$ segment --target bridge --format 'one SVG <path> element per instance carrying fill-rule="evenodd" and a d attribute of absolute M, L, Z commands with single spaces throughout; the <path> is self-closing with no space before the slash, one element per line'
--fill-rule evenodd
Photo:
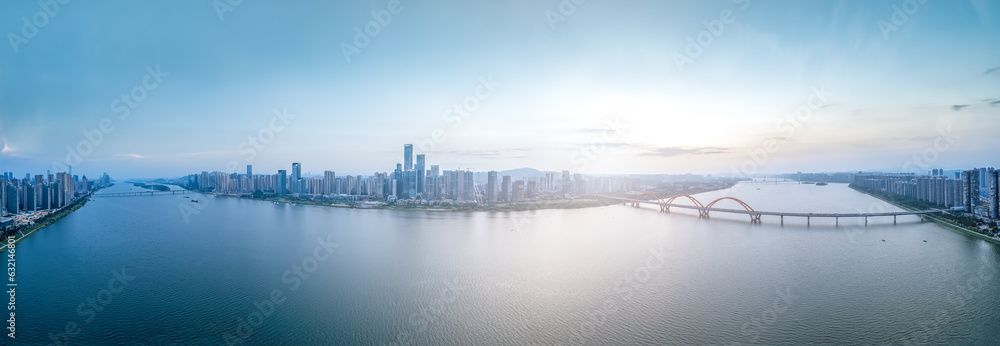
<path fill-rule="evenodd" d="M 144 196 L 163 195 L 167 194 L 171 195 L 190 194 L 195 192 L 187 190 L 171 190 L 167 191 L 150 191 L 130 192 L 108 193 L 99 193 L 90 195 L 93 197 L 115 197 L 138 196 Z"/>
<path fill-rule="evenodd" d="M 634 207 L 638 207 L 642 204 L 651 204 L 659 206 L 661 212 L 670 212 L 670 208 L 677 208 L 698 210 L 700 218 L 709 218 L 711 212 L 745 214 L 749 216 L 751 223 L 761 223 L 761 215 L 780 216 L 782 226 L 785 217 L 805 217 L 809 226 L 812 218 L 834 218 L 839 227 L 839 218 L 864 218 L 866 226 L 870 217 L 885 217 L 892 216 L 895 225 L 898 216 L 907 215 L 918 215 L 938 213 L 942 213 L 946 210 L 934 209 L 915 211 L 887 212 L 875 213 L 809 213 L 762 211 L 755 210 L 746 203 L 736 198 L 730 197 L 721 197 L 707 204 L 703 204 L 695 198 L 689 195 L 677 195 L 665 200 L 653 193 L 647 192 L 633 198 L 610 197 L 610 198 L 620 200 L 625 204 L 629 204 Z M 717 208 L 716 204 L 724 201 L 732 201 L 740 205 L 743 209 Z M 692 204 L 685 204 L 673 203 L 678 198 L 689 200 Z M 656 200 L 644 200 L 645 195 Z"/>

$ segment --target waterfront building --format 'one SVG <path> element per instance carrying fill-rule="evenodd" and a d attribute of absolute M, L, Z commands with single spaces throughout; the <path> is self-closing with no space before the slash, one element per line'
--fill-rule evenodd
<path fill-rule="evenodd" d="M 292 163 L 292 175 L 290 179 L 291 186 L 290 189 L 292 194 L 298 194 L 302 193 L 301 170 L 301 163 Z"/>
<path fill-rule="evenodd" d="M 422 197 L 424 193 L 425 175 L 426 174 L 425 167 L 425 154 L 417 154 L 416 157 L 416 166 L 414 167 L 415 175 L 415 192 L 414 197 L 418 196 Z"/>
<path fill-rule="evenodd" d="M 963 205 L 966 212 L 973 213 L 975 206 L 979 204 L 979 189 L 980 185 L 979 180 L 979 169 L 974 169 L 972 170 L 964 171 L 962 176 L 963 182 Z"/>
<path fill-rule="evenodd" d="M 511 175 L 503 175 L 500 190 L 500 194 L 499 199 L 504 202 L 511 202 L 511 187 L 512 189 L 511 181 Z"/>
<path fill-rule="evenodd" d="M 412 144 L 404 144 L 404 168 L 403 166 L 404 171 L 413 169 L 413 149 Z"/>
<path fill-rule="evenodd" d="M 284 195 L 288 193 L 287 170 L 279 170 L 277 176 L 276 188 L 275 192 L 280 195 Z"/>
<path fill-rule="evenodd" d="M 1000 196 L 998 196 L 998 188 L 1000 184 L 1000 171 L 991 169 L 987 173 L 987 180 L 989 187 L 989 198 L 988 217 L 992 219 L 996 219 L 1000 218 L 1000 201 Z"/>
<path fill-rule="evenodd" d="M 487 201 L 490 203 L 497 203 L 496 189 L 497 190 L 497 171 L 489 171 L 488 174 L 486 194 L 487 196 Z"/>

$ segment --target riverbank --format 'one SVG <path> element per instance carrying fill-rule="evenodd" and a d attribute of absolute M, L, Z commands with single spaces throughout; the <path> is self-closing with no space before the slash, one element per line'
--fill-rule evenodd
<path fill-rule="evenodd" d="M 983 234 L 964 225 L 961 225 L 936 215 L 926 214 L 921 216 L 929 219 L 933 222 L 946 228 L 955 231 L 973 235 L 981 239 L 1000 245 L 1000 239 L 999 239 Z M 871 196 L 908 211 L 922 210 L 923 208 L 916 207 L 886 196 L 880 193 L 876 193 L 850 185 L 848 186 L 856 191 L 857 191 Z"/>
<path fill-rule="evenodd" d="M 25 229 L 18 231 L 14 231 L 14 235 L 16 238 L 13 243 L 15 245 L 33 234 L 53 224 L 68 215 L 84 206 L 93 192 L 87 194 L 82 196 L 68 206 L 60 209 L 57 211 L 44 217 Z M 5 239 L 1 248 L 0 246 L 0 252 L 5 251 L 8 246 L 5 234 Z"/>
<path fill-rule="evenodd" d="M 341 208 L 356 209 L 418 210 L 442 212 L 466 212 L 470 211 L 503 212 L 554 209 L 575 209 L 600 207 L 618 204 L 623 202 L 608 197 L 638 197 L 640 193 L 624 194 L 609 196 L 590 195 L 571 198 L 557 198 L 518 202 L 480 203 L 446 203 L 434 202 L 426 204 L 347 201 L 338 201 L 323 199 L 302 199 L 289 196 L 269 195 L 240 195 L 217 193 L 206 190 L 193 189 L 186 187 L 182 187 L 188 190 L 220 197 L 230 197 L 256 200 L 276 203 L 310 205 Z M 724 184 L 719 186 L 709 187 L 690 188 L 683 192 L 672 191 L 655 191 L 666 195 L 674 193 L 697 194 L 730 188 L 735 184 Z"/>

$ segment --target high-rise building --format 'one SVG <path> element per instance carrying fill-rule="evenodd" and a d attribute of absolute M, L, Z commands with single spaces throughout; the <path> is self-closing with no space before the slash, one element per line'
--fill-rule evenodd
<path fill-rule="evenodd" d="M 1000 196 L 998 196 L 1000 181 L 1000 171 L 991 169 L 987 172 L 987 177 L 989 189 L 989 203 L 988 214 L 989 218 L 996 219 L 1000 218 Z"/>
<path fill-rule="evenodd" d="M 403 170 L 413 170 L 413 149 L 412 144 L 404 144 L 404 161 Z"/>
<path fill-rule="evenodd" d="M 303 193 L 302 189 L 301 174 L 301 163 L 293 163 L 292 166 L 291 187 L 290 189 L 292 194 L 299 194 Z"/>
<path fill-rule="evenodd" d="M 254 179 L 252 171 L 252 165 L 248 164 L 246 167 L 247 171 L 246 175 L 247 181 L 247 188 L 250 192 L 254 192 L 257 188 L 254 183 Z"/>
<path fill-rule="evenodd" d="M 489 203 L 493 203 L 497 202 L 496 189 L 497 191 L 497 171 L 489 171 L 488 174 L 486 196 L 487 194 L 487 200 Z"/>
<path fill-rule="evenodd" d="M 334 171 L 324 171 L 323 188 L 323 194 L 337 194 L 336 185 L 336 175 Z"/>
<path fill-rule="evenodd" d="M 430 168 L 430 176 L 433 177 L 438 177 L 440 174 L 439 165 L 431 165 Z"/>
<path fill-rule="evenodd" d="M 477 195 L 474 180 L 474 176 L 473 172 L 467 170 L 461 173 L 463 177 L 463 199 L 467 201 L 477 201 Z"/>
<path fill-rule="evenodd" d="M 416 155 L 415 178 L 415 189 L 416 195 L 423 196 L 425 188 L 424 189 L 425 181 L 425 155 L 423 154 Z"/>
<path fill-rule="evenodd" d="M 962 176 L 963 190 L 963 206 L 966 213 L 974 213 L 974 208 L 979 202 L 979 169 L 974 169 L 972 170 L 964 171 Z"/>
<path fill-rule="evenodd" d="M 4 190 L 6 191 L 6 195 L 4 199 L 4 204 L 6 209 L 6 213 L 11 214 L 17 214 L 21 211 L 19 209 L 18 190 L 14 183 L 10 182 L 5 183 Z"/>
<path fill-rule="evenodd" d="M 288 188 L 287 174 L 287 170 L 278 170 L 277 181 L 275 192 L 280 195 L 288 194 L 287 188 Z"/>
<path fill-rule="evenodd" d="M 511 176 L 505 174 L 502 178 L 500 189 L 500 194 L 499 199 L 502 201 L 507 202 L 511 201 Z"/>
<path fill-rule="evenodd" d="M 567 194 L 571 194 L 572 192 L 572 184 L 570 179 L 571 176 L 569 171 L 567 170 L 563 170 L 562 173 L 561 185 L 562 193 Z"/>

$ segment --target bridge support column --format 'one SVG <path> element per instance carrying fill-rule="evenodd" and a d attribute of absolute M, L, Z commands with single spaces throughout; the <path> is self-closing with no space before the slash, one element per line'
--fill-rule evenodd
<path fill-rule="evenodd" d="M 865 224 L 867 227 L 868 223 L 868 218 L 867 216 L 863 217 L 865 218 Z"/>
<path fill-rule="evenodd" d="M 839 226 L 839 217 L 835 217 L 836 225 L 837 226 Z"/>
<path fill-rule="evenodd" d="M 897 223 L 897 217 L 896 215 L 892 216 L 894 217 L 894 225 L 898 224 Z"/>
<path fill-rule="evenodd" d="M 811 217 L 807 216 L 807 227 L 810 226 L 811 226 Z"/>
<path fill-rule="evenodd" d="M 783 219 L 784 215 L 782 215 L 780 216 L 781 220 L 781 225 L 783 225 Z"/>

